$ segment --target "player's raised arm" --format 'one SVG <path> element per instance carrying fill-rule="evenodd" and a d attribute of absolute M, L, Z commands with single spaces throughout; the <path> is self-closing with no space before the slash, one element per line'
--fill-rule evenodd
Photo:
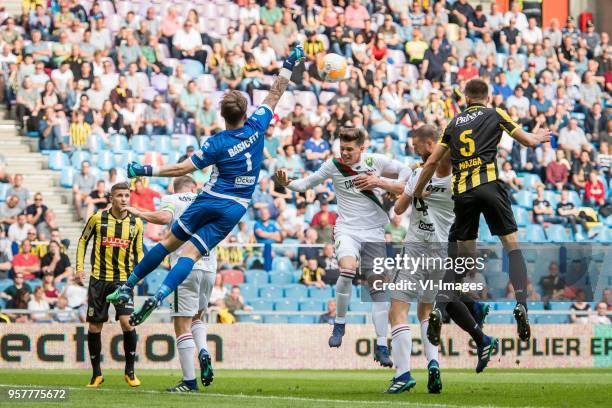
<path fill-rule="evenodd" d="M 136 208 L 132 207 L 128 207 L 127 210 L 132 214 L 137 217 L 141 218 L 146 221 L 158 225 L 169 225 L 172 221 L 172 216 L 173 212 L 168 211 L 163 206 L 160 210 L 154 211 L 142 211 Z"/>
<path fill-rule="evenodd" d="M 354 179 L 355 187 L 361 190 L 370 190 L 376 188 L 380 188 L 390 193 L 397 195 L 401 194 L 404 190 L 405 182 L 412 170 L 398 161 L 389 159 L 384 155 L 377 159 L 383 161 L 381 164 L 381 177 L 369 174 L 360 174 Z"/>
<path fill-rule="evenodd" d="M 268 94 L 263 100 L 262 105 L 268 106 L 273 111 L 288 86 L 294 67 L 304 58 L 305 54 L 302 46 L 298 44 L 292 50 L 287 58 L 284 62 L 278 76 L 272 85 Z"/>
<path fill-rule="evenodd" d="M 415 187 L 413 196 L 419 198 L 424 198 L 423 192 L 424 188 L 434 175 L 439 164 L 444 159 L 446 155 L 450 154 L 450 150 L 448 148 L 444 143 L 439 143 L 435 148 L 433 152 L 423 166 L 422 170 L 417 183 Z"/>
<path fill-rule="evenodd" d="M 189 174 L 196 170 L 196 167 L 191 160 L 184 160 L 184 161 L 174 164 L 160 166 L 148 165 L 142 165 L 136 162 L 130 163 L 127 168 L 127 172 L 128 178 L 160 176 L 163 177 L 177 177 Z"/>
<path fill-rule="evenodd" d="M 551 130 L 545 128 L 541 128 L 538 126 L 537 130 L 533 133 L 525 131 L 522 127 L 512 120 L 508 114 L 502 108 L 496 108 L 500 128 L 521 144 L 527 147 L 532 147 L 534 148 L 538 145 L 550 141 Z"/>

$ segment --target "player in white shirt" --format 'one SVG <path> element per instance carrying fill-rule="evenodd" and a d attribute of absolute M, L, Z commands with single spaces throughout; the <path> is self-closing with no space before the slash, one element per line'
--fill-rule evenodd
<path fill-rule="evenodd" d="M 337 311 L 332 335 L 329 339 L 329 347 L 340 347 L 345 330 L 345 322 L 352 291 L 352 282 L 355 277 L 363 243 L 370 242 L 384 243 L 384 227 L 389 221 L 387 213 L 383 208 L 379 196 L 381 191 L 371 190 L 363 187 L 359 182 L 360 178 L 369 175 L 383 176 L 397 179 L 402 169 L 402 164 L 379 154 L 364 153 L 366 132 L 356 128 L 345 128 L 340 131 L 340 141 L 341 159 L 328 159 L 314 174 L 305 178 L 289 181 L 286 174 L 282 169 L 277 172 L 278 181 L 292 191 L 303 192 L 331 178 L 338 203 L 338 217 L 334 230 L 334 236 L 336 255 L 339 263 L 340 275 L 336 284 L 336 293 Z M 393 363 L 390 359 L 387 344 L 389 302 L 384 300 L 384 292 L 370 289 L 372 300 L 372 315 L 377 337 L 377 344 L 374 357 L 381 365 L 390 367 Z M 381 279 L 381 275 L 375 275 L 365 272 L 371 289 L 376 278 Z"/>
<path fill-rule="evenodd" d="M 174 293 L 173 306 L 173 320 L 183 378 L 179 384 L 166 390 L 172 392 L 194 392 L 198 391 L 193 356 L 197 348 L 201 372 L 201 381 L 204 386 L 208 386 L 213 380 L 213 373 L 211 359 L 207 350 L 206 339 L 206 329 L 200 317 L 207 309 L 216 274 L 217 265 L 216 258 L 216 252 L 214 248 L 208 257 L 204 256 L 197 261 L 188 277 L 182 282 Z M 188 176 L 176 177 L 173 184 L 175 194 L 162 197 L 159 211 L 143 212 L 130 207 L 129 211 L 136 216 L 154 224 L 165 225 L 172 225 L 197 197 L 196 190 L 197 186 L 194 180 Z M 174 266 L 180 256 L 181 248 L 170 255 L 171 266 Z"/>

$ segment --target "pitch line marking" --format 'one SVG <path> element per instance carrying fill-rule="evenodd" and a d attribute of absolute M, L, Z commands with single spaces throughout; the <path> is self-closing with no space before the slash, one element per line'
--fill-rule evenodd
<path fill-rule="evenodd" d="M 460 407 L 464 405 L 444 404 L 420 403 L 405 401 L 377 400 L 358 400 L 326 399 L 270 395 L 234 394 L 210 393 L 204 392 L 179 394 L 181 393 L 170 393 L 166 391 L 154 390 L 112 389 L 106 388 L 88 389 L 84 387 L 80 387 L 53 385 L 53 387 L 58 387 L 65 388 L 72 391 L 99 392 L 120 392 L 131 393 L 177 395 L 184 395 L 189 398 L 208 397 L 214 397 L 232 399 L 248 399 L 271 400 L 321 403 L 340 404 L 380 405 L 391 406 L 405 406 L 416 407 L 443 408 Z M 15 387 L 35 387 L 44 388 L 47 386 L 29 384 L 25 385 L 13 384 L 0 384 L 0 388 Z M 492 408 L 491 404 L 484 406 L 473 406 L 470 408 Z M 522 408 L 542 408 L 535 406 L 525 406 Z M 381 391 L 381 398 L 384 394 Z"/>

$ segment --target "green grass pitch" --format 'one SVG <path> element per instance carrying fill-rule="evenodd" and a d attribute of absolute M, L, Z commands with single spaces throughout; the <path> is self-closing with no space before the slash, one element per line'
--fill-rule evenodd
<path fill-rule="evenodd" d="M 410 406 L 433 407 L 475 406 L 566 407 L 604 407 L 611 402 L 612 369 L 489 369 L 478 375 L 470 370 L 447 370 L 442 372 L 444 387 L 441 395 L 429 395 L 426 388 L 427 378 L 425 370 L 415 370 L 413 374 L 417 381 L 417 386 L 409 392 L 398 395 L 382 395 L 394 371 L 373 370 L 369 371 L 321 371 L 217 370 L 214 384 L 197 394 L 167 394 L 163 389 L 176 383 L 180 377 L 179 370 L 142 370 L 137 372 L 143 386 L 131 390 L 124 381 L 122 371 L 108 370 L 104 372 L 105 382 L 100 389 L 87 389 L 83 386 L 89 380 L 90 372 L 83 370 L 0 370 L 0 405 L 5 405 L 8 387 L 68 387 L 68 401 L 61 403 L 34 403 L 22 402 L 10 405 L 17 407 L 106 407 L 110 408 L 199 407 L 205 406 L 214 408 L 243 407 L 391 407 Z"/>

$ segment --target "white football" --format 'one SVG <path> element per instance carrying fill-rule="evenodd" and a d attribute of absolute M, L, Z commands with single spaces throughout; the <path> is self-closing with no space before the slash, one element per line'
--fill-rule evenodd
<path fill-rule="evenodd" d="M 346 58 L 340 55 L 332 53 L 326 55 L 319 61 L 318 66 L 318 71 L 321 78 L 322 79 L 327 82 L 337 82 L 346 78 L 347 67 L 347 63 Z"/>

